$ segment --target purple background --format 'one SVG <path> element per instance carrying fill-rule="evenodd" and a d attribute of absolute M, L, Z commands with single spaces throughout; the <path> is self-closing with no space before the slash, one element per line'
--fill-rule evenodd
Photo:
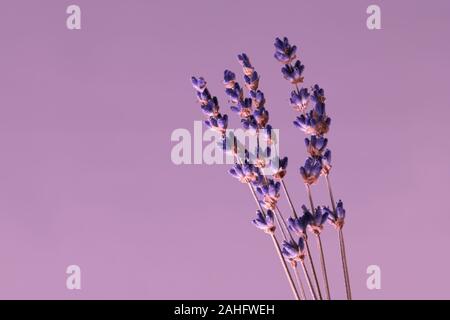
<path fill-rule="evenodd" d="M 307 200 L 298 175 L 298 167 L 304 158 L 303 135 L 291 125 L 294 113 L 288 104 L 289 86 L 282 78 L 273 55 L 273 38 L 286 35 L 299 46 L 307 84 L 319 83 L 326 89 L 329 113 L 333 119 L 330 144 L 334 152 L 334 171 L 332 175 L 336 196 L 344 200 L 349 218 L 345 230 L 354 298 L 449 298 L 449 216 L 447 199 L 450 185 L 448 127 L 450 97 L 448 86 L 450 43 L 446 40 L 450 29 L 450 1 L 279 1 L 275 2 L 249 1 L 234 4 L 228 1 L 33 1 L 3 0 L 0 12 L 0 298 L 127 298 L 150 299 L 179 298 L 220 298 L 291 299 L 291 294 L 269 239 L 250 224 L 255 208 L 246 188 L 226 175 L 227 166 L 185 165 L 175 167 L 170 158 L 172 130 L 179 128 L 193 129 L 193 121 L 203 119 L 188 80 L 193 73 L 207 77 L 211 91 L 219 97 L 223 110 L 229 112 L 220 79 L 224 68 L 240 71 L 234 55 L 245 50 L 262 77 L 260 85 L 267 95 L 272 124 L 280 130 L 282 153 L 291 157 L 287 182 L 298 206 Z M 334 298 L 345 297 L 335 232 L 328 227 L 323 236 Z M 67 31 L 65 9 L 74 2 L 82 7 L 82 31 Z M 67 291 L 65 268 L 72 263 L 82 267 L 82 291 Z M 375 2 L 382 8 L 382 31 L 369 31 L 366 27 L 366 7 Z M 371 291 L 366 288 L 366 268 L 373 263 L 382 269 L 382 289 Z M 317 203 L 328 204 L 323 183 L 313 189 Z"/>

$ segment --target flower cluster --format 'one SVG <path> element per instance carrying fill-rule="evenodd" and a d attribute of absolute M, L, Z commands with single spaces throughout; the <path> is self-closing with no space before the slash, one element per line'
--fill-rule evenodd
<path fill-rule="evenodd" d="M 197 78 L 192 76 L 191 81 L 193 86 L 196 91 L 198 100 L 201 106 L 202 112 L 209 118 L 204 122 L 208 127 L 219 132 L 224 136 L 226 130 L 228 126 L 228 116 L 225 114 L 222 115 L 219 111 L 219 106 L 217 97 L 212 97 L 208 89 L 206 81 L 201 77 Z"/>
<path fill-rule="evenodd" d="M 326 207 L 320 207 L 320 206 L 315 209 L 313 213 L 310 212 L 306 207 L 307 206 L 303 206 L 302 208 L 304 216 L 305 216 L 307 221 L 308 221 L 308 225 L 311 231 L 316 234 L 320 234 L 323 230 L 323 226 L 327 220 L 329 215 L 329 209 Z"/>
<path fill-rule="evenodd" d="M 286 259 L 295 265 L 296 261 L 303 261 L 306 255 L 305 250 L 305 244 L 304 240 L 301 236 L 296 243 L 294 240 L 287 241 L 283 241 L 282 246 L 283 247 L 282 252 Z"/>
<path fill-rule="evenodd" d="M 305 140 L 306 148 L 309 156 L 306 160 L 304 165 L 300 167 L 300 173 L 305 184 L 312 185 L 318 180 L 321 174 L 327 176 L 331 170 L 331 150 L 327 149 L 328 140 L 325 136 L 329 130 L 331 122 L 331 118 L 326 115 L 326 101 L 325 90 L 316 83 L 309 91 L 308 88 L 298 88 L 297 83 L 303 83 L 303 78 L 299 81 L 292 81 L 292 78 L 286 77 L 286 70 L 292 70 L 297 69 L 303 72 L 304 68 L 298 59 L 292 66 L 292 63 L 296 58 L 297 47 L 290 44 L 286 37 L 282 40 L 278 38 L 275 41 L 275 58 L 283 64 L 282 73 L 285 78 L 295 85 L 295 89 L 291 92 L 291 96 L 290 100 L 295 110 L 301 112 L 293 124 L 309 136 Z M 308 106 L 313 103 L 311 110 L 307 111 Z M 300 79 L 301 74 L 295 79 Z M 332 215 L 328 215 L 331 220 Z"/>
<path fill-rule="evenodd" d="M 257 210 L 257 215 L 256 219 L 252 220 L 252 222 L 258 229 L 262 230 L 267 233 L 274 233 L 276 228 L 275 226 L 274 219 L 274 215 L 273 211 L 269 210 L 267 210 L 264 214 L 261 210 Z"/>
<path fill-rule="evenodd" d="M 263 178 L 259 168 L 250 163 L 246 160 L 243 164 L 239 164 L 237 163 L 233 165 L 231 169 L 229 169 L 229 174 L 236 178 L 237 179 L 242 183 L 251 183 L 256 186 L 261 185 L 262 180 Z"/>
<path fill-rule="evenodd" d="M 310 94 L 307 88 L 300 88 L 302 89 L 292 91 L 291 94 L 290 101 L 293 106 L 295 111 L 301 112 L 304 113 L 309 103 Z"/>
<path fill-rule="evenodd" d="M 340 229 L 343 227 L 345 218 L 345 210 L 343 206 L 343 201 L 339 200 L 336 206 L 336 210 L 334 212 L 326 208 L 328 210 L 328 214 L 330 222 L 338 229 Z"/>
<path fill-rule="evenodd" d="M 248 97 L 244 97 L 243 89 L 236 80 L 236 76 L 231 70 L 224 70 L 224 82 L 226 95 L 233 104 L 230 108 L 234 112 L 239 114 L 243 128 L 255 133 L 259 130 L 266 128 L 269 120 L 269 112 L 264 108 L 265 100 L 264 93 L 259 89 L 259 76 L 252 65 L 247 55 L 244 53 L 238 55 L 238 59 L 243 69 L 245 86 L 249 91 Z"/>
<path fill-rule="evenodd" d="M 277 158 L 273 159 L 270 163 L 267 163 L 261 154 L 271 157 L 271 146 L 273 142 L 272 127 L 269 123 L 269 113 L 265 107 L 266 100 L 264 94 L 259 88 L 260 78 L 254 67 L 251 63 L 247 54 L 243 53 L 237 56 L 239 62 L 243 70 L 245 87 L 239 86 L 235 73 L 229 70 L 224 70 L 224 78 L 225 92 L 228 98 L 233 105 L 229 107 L 233 112 L 239 115 L 243 128 L 248 131 L 257 135 L 258 142 L 255 152 L 256 158 L 255 165 L 261 168 L 269 166 L 273 173 L 273 178 L 279 182 L 285 175 L 288 162 L 286 157 L 281 159 Z M 265 149 L 260 146 L 261 139 L 265 139 Z M 245 97 L 243 88 L 248 89 L 248 95 Z"/>
<path fill-rule="evenodd" d="M 266 179 L 261 185 L 256 188 L 257 192 L 261 196 L 263 200 L 260 200 L 260 202 L 266 209 L 271 210 L 275 210 L 276 208 L 277 203 L 280 197 L 280 190 L 281 186 L 280 182 L 276 182 L 272 179 Z"/>
<path fill-rule="evenodd" d="M 307 238 L 307 230 L 309 230 L 316 234 L 320 234 L 323 229 L 324 224 L 332 213 L 329 208 L 324 206 L 316 208 L 313 214 L 306 206 L 302 205 L 303 215 L 297 218 L 290 217 L 288 220 L 288 225 L 290 230 L 300 237 Z"/>

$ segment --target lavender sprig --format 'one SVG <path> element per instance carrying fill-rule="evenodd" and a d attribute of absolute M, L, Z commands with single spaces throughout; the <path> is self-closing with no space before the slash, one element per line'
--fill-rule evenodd
<path fill-rule="evenodd" d="M 253 165 L 246 158 L 243 162 L 239 157 L 237 150 L 236 141 L 234 140 L 231 149 L 237 161 L 229 171 L 230 174 L 241 182 L 247 184 L 259 209 L 257 218 L 253 221 L 261 230 L 264 226 L 264 229 L 270 235 L 277 253 L 279 257 L 295 298 L 299 300 L 301 299 L 285 261 L 279 244 L 274 232 L 276 227 L 273 224 L 273 213 L 269 212 L 266 213 L 260 203 L 253 187 L 261 184 L 262 178 L 259 168 Z M 206 81 L 201 77 L 192 77 L 191 80 L 193 86 L 196 91 L 198 100 L 201 106 L 203 112 L 209 118 L 204 122 L 208 127 L 221 133 L 223 141 L 222 145 L 227 146 L 226 130 L 228 123 L 228 116 L 220 114 L 217 98 L 211 96 L 206 86 Z M 242 101 L 242 91 L 237 83 L 233 83 L 233 75 L 228 74 L 228 82 L 227 94 L 237 102 Z M 214 108 L 209 108 L 208 105 L 214 105 Z M 245 155 L 250 154 L 245 149 Z"/>
<path fill-rule="evenodd" d="M 272 142 L 273 144 L 272 128 L 269 124 L 269 113 L 265 107 L 266 100 L 264 94 L 259 88 L 260 78 L 252 64 L 247 54 L 243 53 L 237 56 L 243 70 L 245 86 L 248 90 L 248 98 L 244 98 L 242 90 L 236 90 L 236 88 L 241 88 L 236 80 L 235 74 L 229 70 L 224 70 L 224 84 L 226 88 L 226 93 L 229 97 L 231 102 L 237 103 L 237 106 L 231 106 L 232 110 L 239 114 L 244 129 L 249 130 L 256 134 L 257 140 L 256 161 L 255 165 L 260 168 L 266 168 L 268 165 L 272 171 L 272 179 L 264 178 L 261 184 L 256 190 L 261 197 L 260 204 L 268 210 L 275 210 L 275 218 L 279 226 L 284 240 L 293 239 L 283 216 L 277 204 L 280 197 L 279 193 L 281 184 L 285 175 L 288 162 L 287 156 L 281 159 L 277 158 L 268 164 L 261 156 L 260 141 L 261 137 L 266 139 L 266 144 L 265 155 L 270 156 Z M 293 266 L 294 272 L 298 285 L 303 297 L 303 286 L 299 276 L 298 277 L 296 266 Z M 231 95 L 232 91 L 239 91 L 239 94 Z M 247 100 L 251 99 L 251 105 Z M 245 109 L 241 108 L 245 104 Z M 234 96 L 238 98 L 233 100 Z"/>
<path fill-rule="evenodd" d="M 295 86 L 295 90 L 291 92 L 291 96 L 290 101 L 296 111 L 302 112 L 294 121 L 294 125 L 311 137 L 305 139 L 307 150 L 310 155 L 304 166 L 299 169 L 306 186 L 309 200 L 313 214 L 318 214 L 315 212 L 311 191 L 311 185 L 317 181 L 320 175 L 325 176 L 326 183 L 333 209 L 330 214 L 324 209 L 325 213 L 338 230 L 341 254 L 347 298 L 351 300 L 351 293 L 347 262 L 342 230 L 344 218 L 338 218 L 342 211 L 338 214 L 331 187 L 329 176 L 331 169 L 331 151 L 326 148 L 328 141 L 324 136 L 329 131 L 331 120 L 326 113 L 326 103 L 325 90 L 316 84 L 312 87 L 310 93 L 307 88 L 303 88 L 299 89 L 298 84 L 303 83 L 304 78 L 301 76 L 305 68 L 298 59 L 292 66 L 292 62 L 296 59 L 297 46 L 290 46 L 289 40 L 286 37 L 282 40 L 277 38 L 275 42 L 275 58 L 284 64 L 282 71 L 283 76 Z M 323 250 L 319 234 L 315 228 L 315 234 L 318 235 L 318 243 L 321 254 L 322 266 L 324 278 L 326 278 L 326 269 L 323 256 Z M 311 101 L 315 105 L 310 111 L 306 111 Z M 327 290 L 329 296 L 328 283 L 326 280 Z"/>

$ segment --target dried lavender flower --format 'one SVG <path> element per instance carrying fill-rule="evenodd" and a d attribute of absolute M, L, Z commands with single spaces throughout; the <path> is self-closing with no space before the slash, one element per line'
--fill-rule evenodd
<path fill-rule="evenodd" d="M 218 114 L 217 116 L 212 116 L 207 120 L 205 120 L 205 124 L 210 128 L 224 134 L 227 128 L 228 124 L 228 117 L 225 113 L 225 115 Z"/>
<path fill-rule="evenodd" d="M 206 88 L 206 84 L 207 84 L 204 78 L 202 77 L 197 78 L 193 76 L 192 78 L 191 76 L 191 81 L 193 86 L 195 90 L 199 92 L 203 92 Z"/>
<path fill-rule="evenodd" d="M 264 231 L 265 232 L 270 234 L 275 232 L 276 227 L 275 226 L 274 219 L 274 215 L 273 211 L 269 210 L 267 210 L 266 214 L 264 214 L 259 210 L 258 209 L 256 213 L 258 217 L 251 222 L 259 229 Z"/>
<path fill-rule="evenodd" d="M 343 203 L 340 199 L 336 205 L 336 209 L 335 212 L 334 212 L 328 208 L 324 209 L 328 211 L 328 216 L 330 223 L 334 225 L 337 229 L 341 229 L 343 227 L 345 219 L 345 214 L 346 212 L 344 208 Z"/>
<path fill-rule="evenodd" d="M 242 183 L 248 183 L 259 184 L 261 175 L 260 170 L 252 164 L 248 163 L 245 163 L 241 164 L 235 164 L 229 169 L 228 173 L 237 179 Z"/>
<path fill-rule="evenodd" d="M 319 234 L 322 232 L 324 223 L 327 221 L 329 215 L 329 211 L 327 210 L 323 210 L 322 207 L 317 207 L 312 214 L 304 205 L 302 208 L 304 212 L 304 213 L 308 218 L 308 223 L 309 227 L 314 234 Z"/>
<path fill-rule="evenodd" d="M 318 103 L 324 104 L 326 99 L 324 89 L 322 88 L 317 84 L 315 84 L 312 88 L 312 92 L 311 99 L 313 102 Z"/>
<path fill-rule="evenodd" d="M 230 87 L 226 88 L 226 91 L 225 91 L 228 97 L 233 103 L 237 103 L 241 100 L 243 99 L 243 91 L 239 84 L 240 83 L 235 82 L 232 87 Z"/>
<path fill-rule="evenodd" d="M 295 45 L 291 46 L 287 37 L 284 37 L 282 41 L 280 38 L 276 38 L 274 45 L 276 50 L 274 56 L 278 61 L 282 63 L 287 64 L 293 61 L 296 57 L 295 53 L 296 53 L 297 48 Z"/>
<path fill-rule="evenodd" d="M 250 61 L 248 57 L 245 53 L 242 53 L 237 56 L 240 63 L 243 68 L 244 74 L 247 76 L 251 76 L 254 71 L 254 69 L 250 62 Z"/>
<path fill-rule="evenodd" d="M 293 217 L 289 217 L 288 220 L 288 228 L 298 236 L 301 237 L 306 237 L 306 233 L 308 225 L 308 218 L 304 216 L 302 216 L 297 218 Z"/>
<path fill-rule="evenodd" d="M 263 200 L 260 200 L 261 205 L 263 205 L 266 209 L 275 210 L 276 208 L 277 203 L 280 197 L 280 190 L 281 186 L 280 182 L 276 182 L 272 179 L 266 179 L 261 185 L 256 188 L 257 192 L 262 196 Z"/>
<path fill-rule="evenodd" d="M 309 113 L 300 115 L 296 119 L 293 123 L 297 127 L 305 133 L 311 135 L 318 135 L 320 136 L 326 134 L 328 131 L 331 123 L 331 119 L 323 113 L 322 115 L 312 110 Z"/>
<path fill-rule="evenodd" d="M 289 81 L 293 84 L 298 84 L 303 82 L 304 78 L 302 75 L 305 68 L 305 66 L 301 64 L 302 63 L 298 60 L 297 60 L 294 65 L 286 64 L 281 70 L 282 73 L 285 79 Z"/>
<path fill-rule="evenodd" d="M 313 157 L 321 157 L 321 156 L 327 145 L 328 141 L 328 139 L 321 136 L 317 136 L 313 135 L 309 138 L 305 138 L 305 143 L 308 153 Z"/>
<path fill-rule="evenodd" d="M 210 116 L 217 115 L 217 114 L 219 110 L 218 100 L 217 97 L 213 97 L 207 101 L 206 104 L 202 104 L 201 107 L 202 110 L 205 115 Z"/>
<path fill-rule="evenodd" d="M 230 106 L 230 108 L 233 112 L 238 113 L 241 118 L 245 118 L 251 115 L 252 113 L 252 99 L 248 98 L 244 98 L 246 99 L 239 100 L 235 106 Z"/>
<path fill-rule="evenodd" d="M 271 161 L 270 164 L 270 168 L 273 172 L 272 177 L 273 175 L 274 180 L 279 181 L 281 181 L 284 177 L 286 175 L 287 171 L 286 171 L 288 163 L 288 157 L 280 158 L 277 157 Z"/>
<path fill-rule="evenodd" d="M 224 73 L 224 84 L 226 87 L 227 88 L 233 88 L 235 83 L 236 76 L 235 75 L 232 71 L 228 70 L 225 70 Z"/>
<path fill-rule="evenodd" d="M 259 108 L 264 106 L 266 100 L 263 92 L 259 90 L 252 90 L 249 92 L 250 98 L 251 98 L 253 102 L 253 106 L 256 108 Z"/>
<path fill-rule="evenodd" d="M 322 170 L 322 166 L 319 160 L 316 159 L 311 157 L 308 157 L 305 162 L 304 166 L 300 167 L 300 173 L 305 183 L 306 184 L 311 185 L 315 183 L 319 177 Z"/>
<path fill-rule="evenodd" d="M 307 88 L 302 88 L 299 90 L 295 90 L 291 92 L 291 96 L 290 101 L 296 111 L 303 112 L 305 111 L 307 107 L 308 107 L 310 94 Z"/>
<path fill-rule="evenodd" d="M 304 239 L 301 237 L 299 237 L 298 242 L 292 241 L 294 240 L 288 241 L 283 241 L 282 246 L 283 247 L 282 252 L 286 259 L 291 262 L 295 262 L 304 260 L 305 256 L 306 256 Z"/>
<path fill-rule="evenodd" d="M 253 112 L 253 115 L 258 125 L 258 128 L 262 129 L 263 128 L 266 126 L 269 120 L 269 113 L 264 107 L 260 107 Z"/>

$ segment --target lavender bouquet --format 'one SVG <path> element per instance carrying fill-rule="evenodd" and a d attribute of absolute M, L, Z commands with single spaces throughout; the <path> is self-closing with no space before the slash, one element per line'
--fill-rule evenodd
<path fill-rule="evenodd" d="M 306 135 L 305 142 L 308 157 L 299 172 L 306 189 L 307 205 L 302 205 L 300 213 L 295 207 L 284 179 L 287 173 L 288 157 L 273 156 L 273 149 L 277 138 L 272 127 L 269 123 L 269 113 L 265 106 L 266 100 L 263 92 L 260 88 L 260 78 L 245 52 L 237 57 L 243 71 L 244 86 L 240 85 L 232 71 L 225 69 L 223 84 L 233 113 L 237 114 L 246 133 L 256 140 L 256 147 L 252 148 L 248 147 L 228 130 L 228 116 L 220 112 L 218 99 L 209 92 L 206 81 L 201 77 L 192 77 L 192 83 L 202 110 L 206 117 L 205 124 L 220 135 L 220 149 L 234 157 L 234 164 L 228 172 L 239 181 L 247 186 L 257 206 L 256 217 L 252 222 L 255 226 L 266 233 L 271 239 L 295 299 L 300 300 L 312 299 L 316 300 L 331 299 L 330 289 L 321 234 L 327 221 L 336 229 L 339 242 L 341 260 L 347 299 L 352 299 L 343 230 L 345 219 L 345 209 L 341 200 L 336 202 L 333 195 L 330 179 L 331 165 L 331 152 L 328 148 L 328 134 L 331 121 L 326 112 L 326 100 L 324 91 L 318 84 L 308 89 L 302 86 L 304 79 L 303 74 L 305 67 L 297 58 L 297 47 L 291 45 L 286 37 L 275 39 L 275 59 L 282 64 L 281 72 L 284 78 L 293 85 L 290 100 L 294 110 L 299 114 L 293 123 Z M 324 178 L 331 203 L 331 208 L 327 206 L 315 206 L 313 199 L 312 188 L 322 177 Z M 283 193 L 289 205 L 291 216 L 285 219 L 278 205 Z M 319 264 L 315 260 L 310 247 L 310 241 L 316 242 Z M 321 281 L 319 279 L 316 265 L 320 265 Z"/>

